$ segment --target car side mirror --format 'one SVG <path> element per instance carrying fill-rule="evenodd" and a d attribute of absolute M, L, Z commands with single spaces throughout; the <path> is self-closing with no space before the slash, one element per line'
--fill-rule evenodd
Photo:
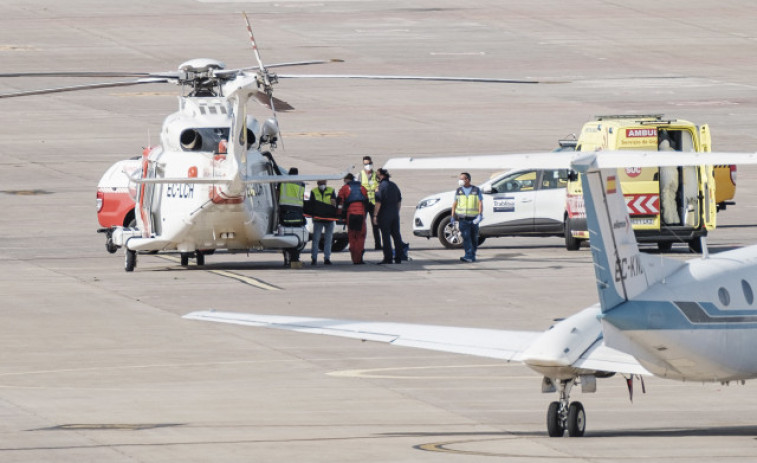
<path fill-rule="evenodd" d="M 483 187 L 482 188 L 482 192 L 485 194 L 491 194 L 493 190 L 491 186 L 492 185 L 487 185 Z"/>

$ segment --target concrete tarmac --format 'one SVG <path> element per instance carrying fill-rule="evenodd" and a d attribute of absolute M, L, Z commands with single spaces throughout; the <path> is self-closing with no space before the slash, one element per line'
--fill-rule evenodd
<path fill-rule="evenodd" d="M 1 100 L 0 105 L 0 317 L 0 461 L 7 462 L 50 461 L 174 462 L 279 461 L 335 462 L 502 461 L 744 461 L 756 454 L 756 385 L 684 384 L 649 378 L 643 395 L 638 384 L 631 404 L 623 378 L 600 379 L 596 395 L 573 393 L 588 409 L 587 436 L 580 439 L 546 437 L 545 411 L 553 396 L 540 393 L 540 377 L 526 368 L 483 359 L 325 337 L 182 320 L 181 314 L 205 309 L 512 329 L 538 330 L 597 301 L 589 251 L 566 252 L 560 238 L 503 238 L 486 240 L 475 266 L 459 264 L 460 252 L 444 250 L 437 241 L 413 237 L 410 225 L 415 204 L 425 195 L 453 188 L 458 172 L 392 172 L 403 193 L 402 233 L 411 246 L 412 262 L 399 266 L 351 266 L 347 252 L 334 255 L 335 266 L 285 270 L 279 253 L 208 256 L 206 268 L 185 268 L 160 256 L 140 256 L 136 272 L 123 272 L 123 254 L 108 255 L 96 230 L 95 185 L 109 165 L 157 142 L 163 118 L 175 109 L 178 88 L 165 84 Z M 345 61 L 290 72 L 489 76 L 545 82 L 521 85 L 303 80 L 282 80 L 275 93 L 298 110 L 279 115 L 286 148 L 276 156 L 283 166 L 298 165 L 302 173 L 341 170 L 370 153 L 379 165 L 393 156 L 544 151 L 597 114 L 659 113 L 710 125 L 715 150 L 753 151 L 757 145 L 757 40 L 757 6 L 748 1 L 597 2 L 431 1 L 135 1 L 127 2 L 0 0 L 0 55 L 4 72 L 84 70 L 169 71 L 190 58 L 213 57 L 234 68 L 255 64 L 240 11 L 250 14 L 265 62 L 337 58 Z M 717 216 L 721 226 L 708 237 L 713 253 L 757 240 L 755 169 L 741 168 L 735 205 Z M 81 79 L 0 79 L 0 92 L 77 84 Z M 381 253 L 369 250 L 365 259 L 377 263 Z M 693 257 L 677 245 L 671 256 Z M 250 107 L 261 118 L 270 117 L 264 108 Z M 474 184 L 492 173 L 477 171 Z"/>

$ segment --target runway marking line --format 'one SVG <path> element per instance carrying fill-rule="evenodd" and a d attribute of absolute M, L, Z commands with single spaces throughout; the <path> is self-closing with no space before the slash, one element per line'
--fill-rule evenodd
<path fill-rule="evenodd" d="M 279 291 L 283 289 L 259 279 L 239 274 L 234 272 L 222 270 L 203 269 L 204 271 L 224 277 L 233 279 L 248 285 L 256 287 L 260 289 L 272 291 Z M 180 259 L 173 256 L 165 255 L 158 255 L 157 257 L 174 262 L 180 263 Z"/>

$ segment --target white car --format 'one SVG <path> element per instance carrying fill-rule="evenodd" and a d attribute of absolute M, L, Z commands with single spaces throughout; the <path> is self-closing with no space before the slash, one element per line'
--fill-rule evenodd
<path fill-rule="evenodd" d="M 566 189 L 569 171 L 566 169 L 554 170 L 518 169 L 494 176 L 489 180 L 479 186 L 483 195 L 483 218 L 479 227 L 480 236 L 479 243 L 488 237 L 511 236 L 564 236 Z M 430 238 L 436 236 L 446 248 L 462 248 L 462 240 L 458 228 L 450 224 L 451 209 L 456 189 L 423 198 L 416 207 L 413 223 L 413 235 Z"/>

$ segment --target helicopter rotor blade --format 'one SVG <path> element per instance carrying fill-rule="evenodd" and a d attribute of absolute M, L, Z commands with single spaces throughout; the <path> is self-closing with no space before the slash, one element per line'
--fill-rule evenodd
<path fill-rule="evenodd" d="M 296 109 L 285 101 L 278 98 L 272 96 L 269 98 L 266 94 L 262 93 L 257 93 L 255 96 L 257 101 L 262 105 L 268 109 L 275 111 L 285 112 L 290 111 Z"/>
<path fill-rule="evenodd" d="M 495 78 L 477 77 L 461 77 L 439 76 L 414 76 L 392 75 L 367 75 L 333 74 L 277 74 L 279 78 L 327 79 L 355 79 L 378 80 L 394 80 L 427 81 L 458 82 L 485 83 L 525 84 L 538 84 L 549 83 L 545 81 Z"/>
<path fill-rule="evenodd" d="M 170 82 L 170 79 L 162 78 L 147 78 L 133 81 L 112 82 L 87 84 L 54 88 L 30 90 L 10 93 L 0 94 L 0 98 L 8 98 L 25 96 L 38 95 L 86 90 L 118 87 L 138 85 L 142 84 L 163 83 Z"/>
<path fill-rule="evenodd" d="M 253 51 L 255 56 L 258 63 L 258 68 L 263 74 L 266 78 L 266 85 L 271 85 L 268 81 L 267 76 L 266 69 L 262 62 L 262 60 L 257 46 L 254 37 L 251 25 L 247 16 L 245 12 L 242 12 L 243 16 L 245 20 L 248 33 Z"/>
<path fill-rule="evenodd" d="M 35 77 L 67 77 L 106 78 L 131 77 L 139 78 L 140 77 L 147 78 L 151 77 L 156 78 L 178 78 L 178 73 L 174 72 L 149 73 L 147 72 L 119 72 L 81 71 L 47 71 L 45 72 L 28 72 L 6 73 L 0 73 L 0 78 Z"/>

